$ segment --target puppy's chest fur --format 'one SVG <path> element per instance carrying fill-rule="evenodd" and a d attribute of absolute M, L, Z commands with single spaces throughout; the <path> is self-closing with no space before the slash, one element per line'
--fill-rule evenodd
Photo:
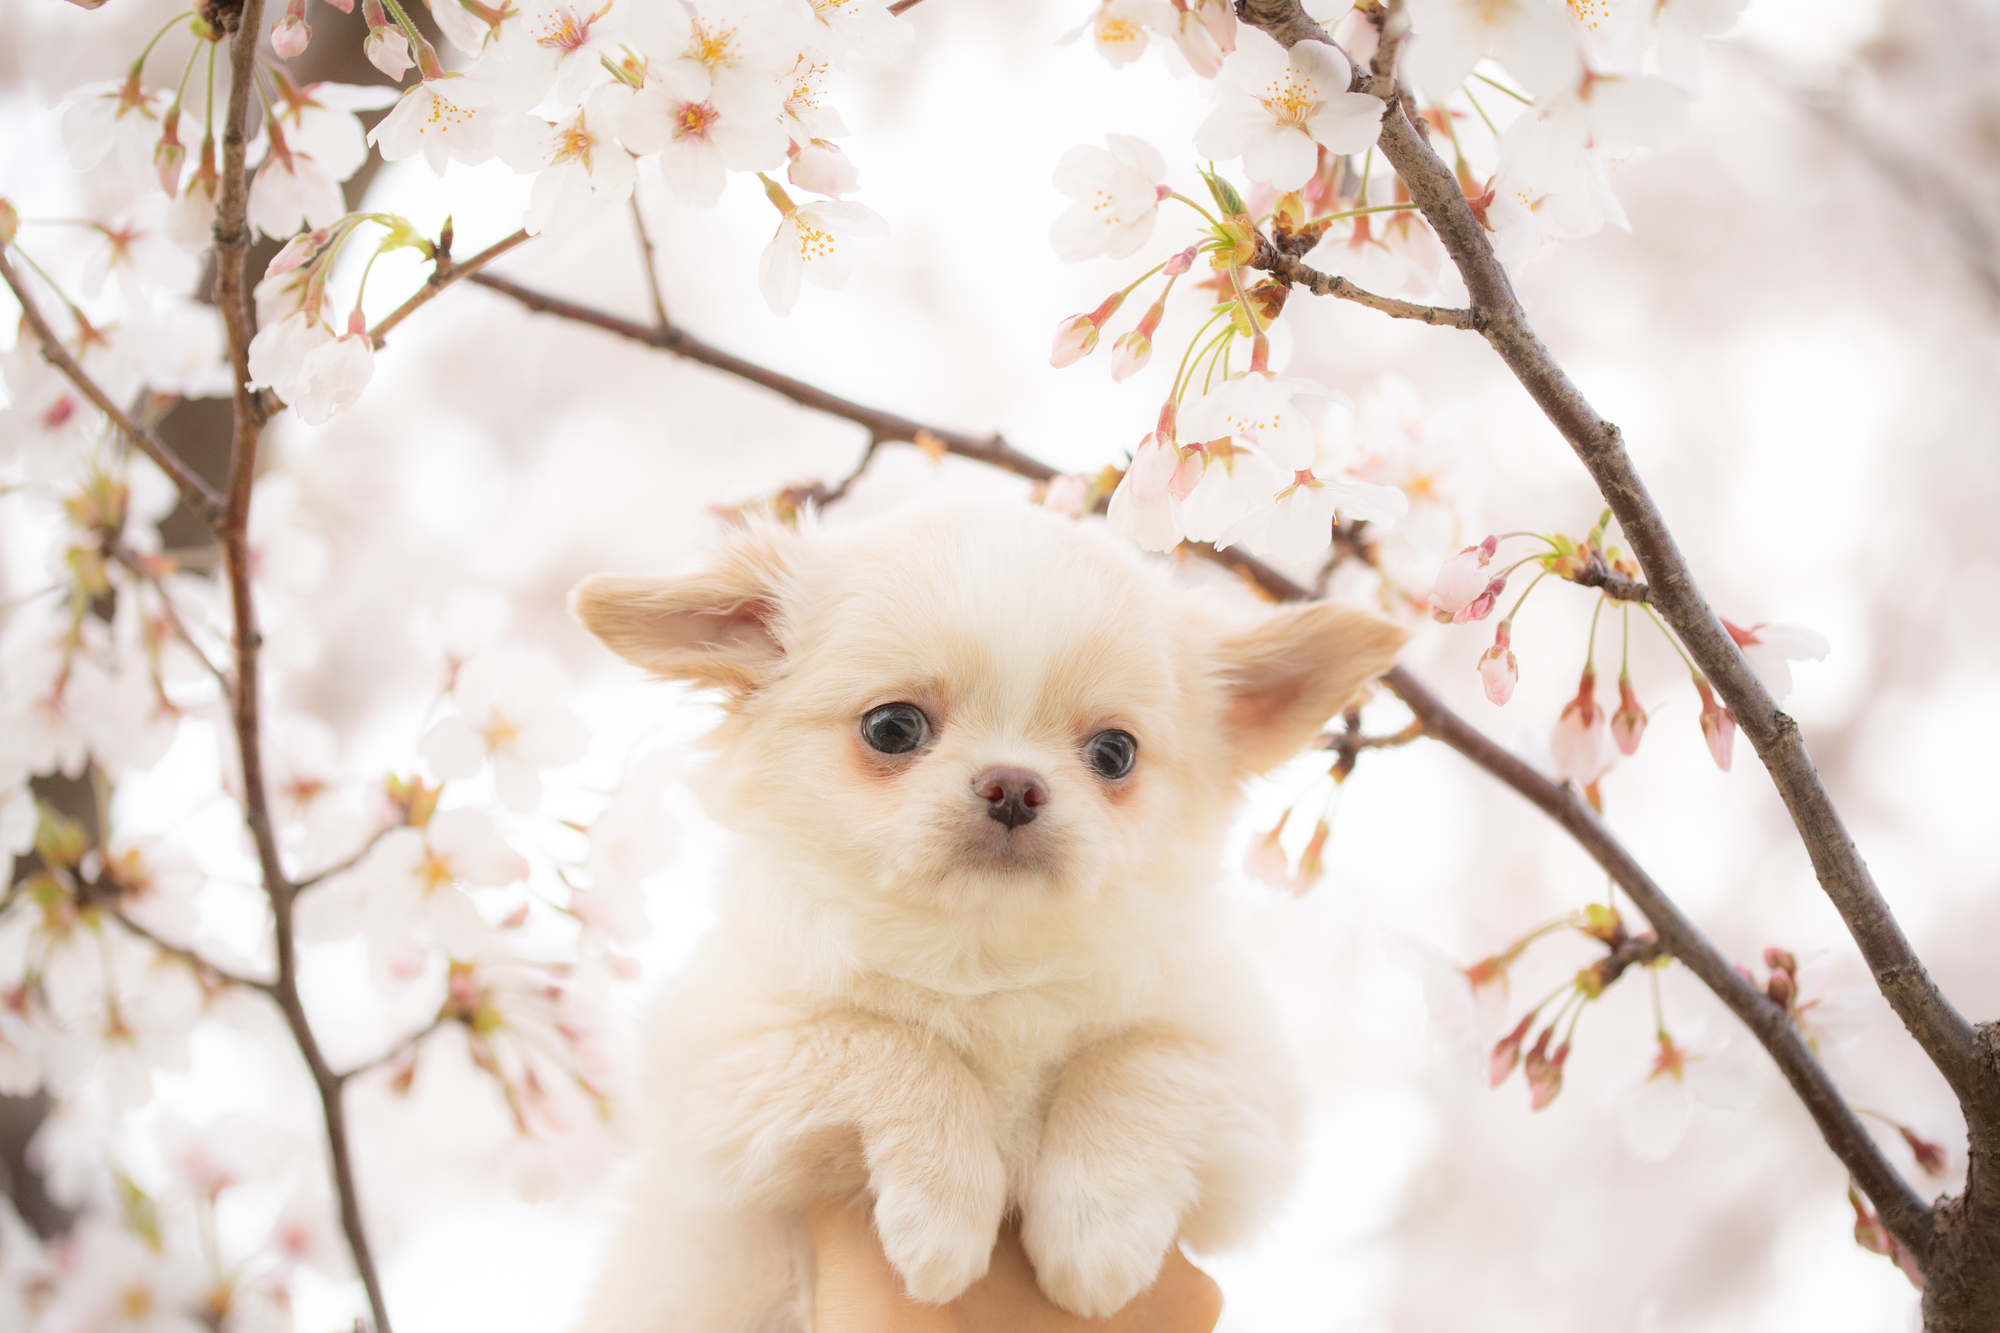
<path fill-rule="evenodd" d="M 1050 982 L 976 995 L 948 994 L 896 979 L 879 977 L 856 980 L 852 1005 L 915 1028 L 950 1046 L 983 1088 L 1012 1195 L 1018 1198 L 1035 1160 L 1048 1107 L 1058 1079 L 1079 1052 L 1132 1027 L 1132 1007 L 1090 982 Z"/>

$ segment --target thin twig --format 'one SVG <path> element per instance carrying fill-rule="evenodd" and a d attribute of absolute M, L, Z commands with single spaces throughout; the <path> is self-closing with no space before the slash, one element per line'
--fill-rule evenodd
<path fill-rule="evenodd" d="M 236 973 L 215 963 L 188 947 L 174 944 L 164 939 L 114 906 L 106 904 L 102 909 L 125 930 L 150 944 L 158 950 L 187 964 L 199 972 L 221 982 L 271 994 L 274 989 L 274 983 Z M 107 892 L 105 897 L 115 897 L 115 893 Z"/>
<path fill-rule="evenodd" d="M 887 7 L 892 15 L 900 15 L 919 4 L 922 0 L 896 0 Z"/>
<path fill-rule="evenodd" d="M 152 431 L 142 426 L 116 404 L 71 355 L 47 321 L 0 245 L 0 279 L 11 289 L 45 359 L 57 369 L 118 428 L 119 432 L 166 473 L 175 485 L 185 505 L 211 526 L 220 520 L 222 500 L 201 476 L 177 455 Z"/>
<path fill-rule="evenodd" d="M 394 1062 L 406 1052 L 416 1047 L 450 1021 L 456 1021 L 448 1012 L 442 1011 L 422 1028 L 397 1042 L 382 1054 L 349 1069 L 336 1074 L 335 1079 L 342 1084 Z"/>
<path fill-rule="evenodd" d="M 247 356 L 255 325 L 246 270 L 251 238 L 247 217 L 249 116 L 265 0 L 243 0 L 240 9 L 215 8 L 217 19 L 230 36 L 230 83 L 223 139 L 223 162 L 214 227 L 215 303 L 223 318 L 233 382 L 233 436 L 224 513 L 219 527 L 233 623 L 232 719 L 244 800 L 244 812 L 272 915 L 277 972 L 271 991 L 311 1076 L 320 1101 L 343 1235 L 366 1293 L 375 1333 L 393 1333 L 356 1188 L 341 1082 L 324 1057 L 300 997 L 294 917 L 295 887 L 288 881 L 279 853 L 264 771 L 260 724 L 260 631 L 257 624 L 247 529 L 262 430 L 271 411 L 268 402 L 248 388 Z"/>
<path fill-rule="evenodd" d="M 1599 589 L 1608 597 L 1616 601 L 1635 602 L 1650 602 L 1650 589 L 1646 583 L 1616 573 L 1600 559 L 1593 557 L 1570 581 L 1583 586 Z"/>
<path fill-rule="evenodd" d="M 383 346 L 389 332 L 455 282 L 473 275 L 486 265 L 530 239 L 526 230 L 518 230 L 461 263 L 452 262 L 448 251 L 441 248 L 437 254 L 433 273 L 415 293 L 379 322 L 369 333 L 371 345 L 378 350 Z"/>
<path fill-rule="evenodd" d="M 657 270 L 654 246 L 645 223 L 636 190 L 629 201 L 639 241 L 648 290 L 655 314 L 657 327 L 662 330 L 669 329 L 670 323 L 665 305 L 663 287 Z"/>
<path fill-rule="evenodd" d="M 1266 241 L 1261 243 L 1250 266 L 1270 273 L 1288 282 L 1304 287 L 1315 294 L 1347 300 L 1398 318 L 1474 331 L 1482 330 L 1485 318 L 1478 310 L 1432 306 L 1379 295 L 1361 288 L 1346 278 L 1314 269 L 1299 258 L 1284 253 Z"/>
<path fill-rule="evenodd" d="M 352 869 L 363 861 L 387 833 L 405 825 L 396 824 L 377 831 L 371 835 L 362 847 L 346 858 L 306 876 L 293 880 L 294 893 L 302 892 L 328 879 Z"/>

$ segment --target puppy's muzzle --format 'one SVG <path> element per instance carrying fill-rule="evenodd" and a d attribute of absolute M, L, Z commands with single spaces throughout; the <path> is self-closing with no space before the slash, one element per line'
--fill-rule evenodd
<path fill-rule="evenodd" d="M 972 785 L 974 792 L 988 803 L 988 816 L 1011 830 L 1034 820 L 1040 807 L 1048 803 L 1050 793 L 1045 783 L 1036 773 L 1020 768 L 1001 767 L 988 770 L 975 778 Z"/>

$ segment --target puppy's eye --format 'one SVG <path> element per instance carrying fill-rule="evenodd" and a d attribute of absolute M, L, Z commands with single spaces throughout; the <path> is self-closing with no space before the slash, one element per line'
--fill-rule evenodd
<path fill-rule="evenodd" d="M 885 754 L 903 754 L 915 750 L 922 744 L 928 733 L 928 723 L 923 713 L 915 707 L 906 703 L 891 703 L 871 710 L 862 718 L 861 729 L 864 740 L 874 749 Z"/>
<path fill-rule="evenodd" d="M 1086 760 L 1094 770 L 1107 779 L 1122 779 L 1131 773 L 1136 761 L 1137 743 L 1135 738 L 1123 730 L 1108 730 L 1091 737 L 1085 748 Z"/>

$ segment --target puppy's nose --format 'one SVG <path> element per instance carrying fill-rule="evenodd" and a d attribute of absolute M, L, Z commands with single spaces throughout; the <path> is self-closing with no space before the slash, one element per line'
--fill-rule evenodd
<path fill-rule="evenodd" d="M 997 767 L 980 774 L 972 783 L 974 792 L 988 803 L 988 815 L 1011 830 L 1034 820 L 1038 809 L 1049 801 L 1048 787 L 1038 775 L 1022 768 Z"/>

